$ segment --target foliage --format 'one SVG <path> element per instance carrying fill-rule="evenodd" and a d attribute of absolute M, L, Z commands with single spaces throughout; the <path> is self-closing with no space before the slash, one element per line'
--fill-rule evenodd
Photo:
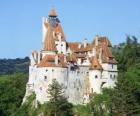
<path fill-rule="evenodd" d="M 85 105 L 75 105 L 73 109 L 75 115 L 78 116 L 91 116 L 92 113 L 91 108 L 89 104 Z"/>
<path fill-rule="evenodd" d="M 124 46 L 118 49 L 120 50 L 112 50 L 115 52 L 113 52 L 118 61 L 118 68 L 119 72 L 118 79 L 116 85 L 114 89 L 106 89 L 102 91 L 102 94 L 98 94 L 94 96 L 91 100 L 91 106 L 95 116 L 101 116 L 99 115 L 106 116 L 136 116 L 140 115 L 140 51 L 140 46 L 137 42 L 137 38 L 134 36 L 127 36 L 126 43 L 122 44 Z"/>
<path fill-rule="evenodd" d="M 4 75 L 0 76 L 0 115 L 2 116 L 6 116 L 4 115 L 8 116 L 10 115 L 17 110 L 18 106 L 19 108 L 22 102 L 23 97 L 25 93 L 25 88 L 27 81 L 27 74 L 19 73 L 16 74 L 10 75 Z"/>
<path fill-rule="evenodd" d="M 73 105 L 67 101 L 67 100 L 64 96 L 62 86 L 60 86 L 58 82 L 54 79 L 52 80 L 52 84 L 49 85 L 48 89 L 48 93 L 50 96 L 49 95 L 50 99 L 51 100 L 47 103 L 50 107 L 49 108 L 48 114 L 51 116 L 73 116 L 73 112 L 72 111 Z"/>
<path fill-rule="evenodd" d="M 28 73 L 29 62 L 29 58 L 27 57 L 23 58 L 25 59 L 18 58 L 14 59 L 0 59 L 0 74 L 12 74 L 18 72 Z"/>

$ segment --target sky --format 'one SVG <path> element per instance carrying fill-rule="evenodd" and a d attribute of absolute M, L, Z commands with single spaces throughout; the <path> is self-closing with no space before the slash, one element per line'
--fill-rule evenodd
<path fill-rule="evenodd" d="M 55 8 L 62 25 L 67 41 L 80 41 L 82 42 L 84 38 L 87 38 L 90 43 L 96 35 L 107 36 L 113 45 L 115 45 L 121 42 L 124 42 L 126 38 L 126 34 L 131 35 L 135 35 L 140 43 L 140 0 L 1 0 L 0 3 L 0 58 L 23 58 L 30 55 L 33 50 L 41 50 L 42 32 L 42 17 L 48 16 L 49 11 L 53 8 Z"/>

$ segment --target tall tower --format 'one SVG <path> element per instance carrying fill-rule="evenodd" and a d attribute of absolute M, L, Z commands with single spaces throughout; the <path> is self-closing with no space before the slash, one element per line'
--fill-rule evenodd
<path fill-rule="evenodd" d="M 46 35 L 50 35 L 53 40 L 55 44 L 56 51 L 59 53 L 67 54 L 66 53 L 66 43 L 64 33 L 59 20 L 57 16 L 56 10 L 54 9 L 52 9 L 49 14 L 48 17 L 43 18 L 42 26 L 43 28 L 43 40 L 42 38 L 43 45 L 43 50 L 45 50 L 44 48 L 47 48 L 45 47 L 50 46 L 47 42 L 46 44 Z"/>

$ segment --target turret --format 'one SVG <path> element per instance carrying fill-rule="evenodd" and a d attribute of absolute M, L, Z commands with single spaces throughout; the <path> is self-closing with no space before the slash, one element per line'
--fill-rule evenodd
<path fill-rule="evenodd" d="M 91 64 L 89 72 L 90 87 L 90 91 L 91 95 L 93 93 L 100 93 L 101 78 L 102 68 L 98 61 L 97 57 L 95 56 L 91 58 Z"/>

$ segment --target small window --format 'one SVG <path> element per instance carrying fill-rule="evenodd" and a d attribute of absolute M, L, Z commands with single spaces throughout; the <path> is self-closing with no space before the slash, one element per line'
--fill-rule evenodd
<path fill-rule="evenodd" d="M 63 44 L 60 45 L 63 46 Z"/>
<path fill-rule="evenodd" d="M 112 79 L 112 75 L 110 75 L 111 80 Z"/>
<path fill-rule="evenodd" d="M 46 73 L 48 71 L 46 68 Z"/>
<path fill-rule="evenodd" d="M 52 69 L 52 72 L 54 72 L 54 69 Z"/>
<path fill-rule="evenodd" d="M 89 76 L 89 72 L 86 72 L 86 75 Z"/>
<path fill-rule="evenodd" d="M 116 75 L 114 75 L 114 80 L 116 77 Z"/>
<path fill-rule="evenodd" d="M 93 93 L 93 88 L 91 88 L 91 93 Z"/>
<path fill-rule="evenodd" d="M 47 80 L 47 76 L 44 76 L 44 80 Z"/>
<path fill-rule="evenodd" d="M 96 76 L 95 74 L 95 78 L 98 78 L 97 74 Z"/>
<path fill-rule="evenodd" d="M 112 65 L 112 70 L 113 68 L 113 63 Z"/>

